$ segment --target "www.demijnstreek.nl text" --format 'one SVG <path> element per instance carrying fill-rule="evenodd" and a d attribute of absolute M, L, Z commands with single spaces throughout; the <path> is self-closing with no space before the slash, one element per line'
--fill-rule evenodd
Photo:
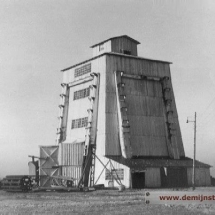
<path fill-rule="evenodd" d="M 215 195 L 208 195 L 210 196 L 206 195 L 185 195 L 181 196 L 159 196 L 159 199 L 162 201 L 201 201 L 199 202 L 206 201 L 215 201 Z"/>
<path fill-rule="evenodd" d="M 215 204 L 215 192 L 211 191 L 199 191 L 195 192 L 191 191 L 145 191 L 145 202 L 148 204 Z"/>

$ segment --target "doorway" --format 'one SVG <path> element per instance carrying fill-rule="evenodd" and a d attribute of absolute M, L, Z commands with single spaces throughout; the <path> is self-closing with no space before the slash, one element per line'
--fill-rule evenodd
<path fill-rule="evenodd" d="M 132 188 L 135 189 L 141 189 L 145 188 L 145 172 L 135 172 L 133 173 L 132 174 Z"/>
<path fill-rule="evenodd" d="M 167 181 L 168 187 L 186 187 L 188 186 L 187 175 L 187 169 L 182 167 L 177 167 L 179 168 L 173 167 L 168 167 L 167 170 Z"/>

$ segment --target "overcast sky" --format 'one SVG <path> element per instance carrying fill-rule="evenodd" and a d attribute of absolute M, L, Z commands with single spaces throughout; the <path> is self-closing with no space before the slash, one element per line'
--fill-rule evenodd
<path fill-rule="evenodd" d="M 193 120 L 194 112 L 197 111 L 197 159 L 209 164 L 215 166 L 215 85 L 215 1 L 196 0 L 120 0 L 29 0 L 1 0 L 0 13 L 0 121 L 0 177 L 13 174 L 28 174 L 28 155 L 39 155 L 39 145 L 55 145 L 59 99 L 61 91 L 60 84 L 63 76 L 60 70 L 92 57 L 92 51 L 89 46 L 108 38 L 125 34 L 141 42 L 138 48 L 139 56 L 148 58 L 172 61 L 171 70 L 174 90 L 186 156 L 193 157 L 193 123 L 186 124 L 186 119 Z M 215 172 L 212 168 L 213 176 L 215 176 Z"/>

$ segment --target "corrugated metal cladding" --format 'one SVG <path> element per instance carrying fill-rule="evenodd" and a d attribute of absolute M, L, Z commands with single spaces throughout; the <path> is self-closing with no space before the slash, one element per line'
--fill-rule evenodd
<path fill-rule="evenodd" d="M 160 172 L 160 168 L 147 168 L 145 174 L 145 187 L 151 188 L 149 187 L 160 187 L 161 185 L 161 179 Z"/>
<path fill-rule="evenodd" d="M 72 166 L 63 166 L 62 169 L 62 176 L 70 177 L 75 179 L 74 184 L 76 187 L 78 184 L 78 182 L 81 176 L 81 174 L 82 168 L 77 166 L 78 167 Z"/>
<path fill-rule="evenodd" d="M 139 155 L 144 156 L 150 155 L 151 156 L 168 156 L 166 141 L 166 135 L 164 113 L 164 106 L 163 102 L 161 84 L 160 82 L 150 81 L 145 80 L 145 81 L 131 79 L 129 78 L 123 78 L 121 82 L 125 83 L 124 91 L 126 98 L 127 112 L 130 128 L 130 137 L 132 148 L 132 152 L 133 156 Z"/>
<path fill-rule="evenodd" d="M 198 186 L 210 186 L 211 184 L 210 169 L 208 168 L 196 168 L 195 171 L 195 185 Z M 191 168 L 187 168 L 187 172 L 188 184 L 190 186 L 192 186 L 192 173 L 193 169 Z"/>
<path fill-rule="evenodd" d="M 123 38 L 116 38 L 111 41 L 111 51 L 114 52 L 120 53 L 124 53 L 124 51 L 130 51 L 130 54 L 136 56 L 137 56 L 137 43 L 125 37 Z"/>
<path fill-rule="evenodd" d="M 168 156 L 167 145 L 167 134 L 164 114 L 165 114 L 161 82 L 150 80 L 136 80 L 123 77 L 121 81 L 125 83 L 125 91 L 127 110 L 130 128 L 132 150 L 133 156 Z M 171 90 L 173 117 L 176 127 L 175 134 L 176 136 L 177 148 L 181 157 L 185 156 L 181 135 L 177 112 L 171 79 L 169 64 L 164 62 L 159 62 L 142 59 L 129 58 L 125 56 L 107 55 L 106 89 L 106 148 L 105 155 L 121 155 L 121 151 L 115 149 L 119 149 L 117 112 L 116 99 L 116 92 L 115 81 L 113 73 L 115 71 L 122 71 L 127 74 L 152 76 L 157 77 L 170 77 L 169 83 Z"/>
<path fill-rule="evenodd" d="M 188 186 L 187 177 L 187 171 L 186 167 L 167 167 L 167 176 L 166 174 L 167 186 L 170 187 L 186 187 Z"/>
<path fill-rule="evenodd" d="M 82 165 L 84 150 L 84 142 L 82 143 L 64 144 L 62 144 L 61 152 L 62 154 L 62 165 L 76 165 L 80 166 Z"/>
<path fill-rule="evenodd" d="M 81 176 L 81 172 L 83 159 L 84 149 L 84 142 L 80 143 L 76 143 L 68 144 L 64 143 L 60 146 L 62 147 L 61 149 L 62 157 L 61 155 L 62 163 L 62 176 L 64 176 L 71 177 L 76 179 L 74 184 L 77 185 L 78 182 Z"/>

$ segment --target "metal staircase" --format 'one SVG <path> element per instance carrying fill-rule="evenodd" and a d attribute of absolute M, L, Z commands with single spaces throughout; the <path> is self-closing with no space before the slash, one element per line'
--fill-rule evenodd
<path fill-rule="evenodd" d="M 95 161 L 96 144 L 97 124 L 98 107 L 99 91 L 99 87 L 100 75 L 96 73 L 91 73 L 92 78 L 93 76 L 92 85 L 90 85 L 90 92 L 89 96 L 90 106 L 88 110 L 88 126 L 86 127 L 85 146 L 82 168 L 82 175 L 78 183 L 79 188 L 81 186 L 85 187 L 92 186 L 94 185 L 94 181 Z"/>

